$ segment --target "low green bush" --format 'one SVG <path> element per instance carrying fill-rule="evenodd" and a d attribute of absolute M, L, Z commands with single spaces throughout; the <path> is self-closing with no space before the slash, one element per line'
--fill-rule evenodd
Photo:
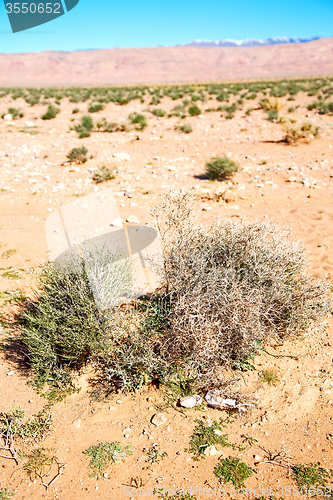
<path fill-rule="evenodd" d="M 145 116 L 141 114 L 136 113 L 132 113 L 129 117 L 129 118 L 131 122 L 135 127 L 133 127 L 137 130 L 142 130 L 147 127 L 148 124 Z"/>
<path fill-rule="evenodd" d="M 47 120 L 54 119 L 59 112 L 60 114 L 60 110 L 58 107 L 51 105 L 49 105 L 46 113 L 40 117 L 44 120 Z"/>
<path fill-rule="evenodd" d="M 83 147 L 77 148 L 73 148 L 66 157 L 70 160 L 69 161 L 77 163 L 77 164 L 84 163 L 87 161 L 87 157 L 88 149 L 82 146 Z"/>
<path fill-rule="evenodd" d="M 229 178 L 233 174 L 238 171 L 239 167 L 238 164 L 224 155 L 223 157 L 214 157 L 209 161 L 207 161 L 205 168 L 205 173 L 207 177 L 211 180 L 224 180 Z"/>
<path fill-rule="evenodd" d="M 188 112 L 190 116 L 199 116 L 201 114 L 201 110 L 197 105 L 193 105 L 188 108 Z"/>

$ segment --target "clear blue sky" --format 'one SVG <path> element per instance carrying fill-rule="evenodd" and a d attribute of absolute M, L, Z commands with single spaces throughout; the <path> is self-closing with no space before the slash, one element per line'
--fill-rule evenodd
<path fill-rule="evenodd" d="M 225 38 L 241 39 L 246 38 L 266 38 L 283 35 L 300 37 L 323 36 L 333 36 L 333 0 L 251 0 L 182 0 L 155 1 L 147 0 L 81 0 L 73 10 L 58 19 L 36 28 L 16 34 L 12 34 L 3 2 L 0 0 L 0 53 L 37 52 L 47 50 L 59 50 L 68 51 L 78 49 L 128 47 L 148 47 L 162 45 L 173 45 L 185 43 L 195 39 L 204 39 L 217 40 Z"/>

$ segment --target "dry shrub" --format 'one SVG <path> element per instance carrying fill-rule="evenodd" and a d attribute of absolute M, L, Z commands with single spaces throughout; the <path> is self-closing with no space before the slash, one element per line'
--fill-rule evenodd
<path fill-rule="evenodd" d="M 319 132 L 319 127 L 315 125 L 310 121 L 304 121 L 302 124 L 292 123 L 285 122 L 284 128 L 286 133 L 285 137 L 285 141 L 289 144 L 293 144 L 294 145 L 301 142 L 308 143 L 316 137 L 318 136 Z"/>
<path fill-rule="evenodd" d="M 302 246 L 291 238 L 287 230 L 279 228 L 271 222 L 232 222 L 228 220 L 216 220 L 207 228 L 194 224 L 193 212 L 191 204 L 195 194 L 188 191 L 171 191 L 153 211 L 164 245 L 164 282 L 170 301 L 170 327 L 165 333 L 166 351 L 173 362 L 182 360 L 196 366 L 200 373 L 212 377 L 217 370 L 243 360 L 252 352 L 258 340 L 263 341 L 276 337 L 284 337 L 302 332 L 327 313 L 331 305 L 328 296 L 328 286 L 324 281 L 318 282 L 307 273 L 307 267 Z"/>
<path fill-rule="evenodd" d="M 273 97 L 268 97 L 270 98 L 265 98 L 260 101 L 260 104 L 263 110 L 268 111 L 274 110 L 278 111 L 282 109 L 283 105 L 278 99 Z"/>

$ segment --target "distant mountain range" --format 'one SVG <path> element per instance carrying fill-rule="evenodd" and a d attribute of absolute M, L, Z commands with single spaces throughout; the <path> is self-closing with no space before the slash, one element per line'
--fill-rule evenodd
<path fill-rule="evenodd" d="M 227 39 L 215 41 L 207 40 L 195 40 L 183 45 L 186 46 L 217 47 L 247 47 L 269 45 L 283 44 L 287 43 L 291 43 L 295 44 L 308 42 L 320 39 L 322 37 L 316 36 L 318 37 L 305 38 L 282 36 L 277 36 L 265 40 L 261 39 L 257 39 L 249 38 L 243 40 L 239 40 Z"/>
<path fill-rule="evenodd" d="M 308 43 L 276 43 L 260 46 L 200 46 L 184 46 L 164 47 L 90 50 L 71 52 L 46 51 L 38 53 L 8 54 L 0 54 L 0 87 L 27 86 L 55 86 L 131 84 L 154 84 L 184 82 L 212 82 L 249 79 L 265 79 L 333 75 L 333 37 L 317 39 Z"/>

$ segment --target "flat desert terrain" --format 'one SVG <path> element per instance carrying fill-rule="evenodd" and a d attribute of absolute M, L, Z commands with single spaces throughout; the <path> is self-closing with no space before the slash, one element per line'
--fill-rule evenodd
<path fill-rule="evenodd" d="M 142 226 L 151 222 L 149 209 L 159 201 L 162 192 L 171 188 L 196 187 L 199 220 L 207 225 L 216 217 L 230 219 L 271 220 L 284 227 L 288 225 L 296 239 L 303 240 L 312 273 L 333 277 L 333 116 L 306 107 L 317 98 L 300 91 L 288 102 L 288 95 L 278 98 L 282 106 L 279 116 L 288 116 L 300 123 L 306 118 L 320 128 L 318 137 L 311 136 L 309 143 L 286 144 L 283 123 L 267 120 L 267 113 L 258 105 L 264 95 L 259 92 L 254 100 L 245 100 L 228 120 L 225 111 L 204 111 L 222 104 L 214 98 L 196 102 L 203 113 L 183 119 L 176 116 L 155 116 L 149 110 L 158 107 L 169 113 L 183 99 L 173 100 L 165 95 L 156 106 L 150 105 L 150 96 L 121 105 L 109 101 L 99 113 L 91 113 L 92 119 L 128 123 L 129 131 L 94 132 L 82 140 L 72 128 L 88 110 L 89 101 L 74 103 L 63 97 L 59 105 L 60 111 L 54 119 L 41 120 L 48 106 L 41 103 L 31 106 L 21 96 L 14 101 L 9 93 L 0 99 L 0 115 L 6 115 L 13 106 L 25 116 L 15 119 L 0 119 L 0 244 L 0 297 L 3 318 L 11 319 L 15 306 L 10 300 L 22 290 L 30 298 L 36 284 L 27 271 L 48 259 L 44 220 L 58 207 L 107 187 L 114 190 L 120 214 L 124 221 L 134 215 Z M 81 390 L 52 407 L 53 427 L 42 444 L 32 445 L 52 449 L 59 462 L 65 465 L 47 490 L 38 478 L 30 478 L 22 462 L 4 457 L 5 452 L 0 453 L 0 486 L 14 491 L 17 500 L 46 498 L 68 500 L 135 498 L 141 489 L 160 487 L 170 491 L 185 488 L 196 498 L 203 498 L 198 489 L 221 487 L 213 471 L 220 457 L 237 456 L 255 470 L 245 486 L 254 490 L 247 498 L 289 497 L 288 489 L 297 497 L 296 486 L 289 464 L 320 464 L 322 468 L 333 469 L 333 316 L 325 317 L 326 329 L 313 328 L 302 338 L 269 345 L 253 361 L 255 369 L 237 373 L 237 389 L 251 394 L 257 404 L 244 414 L 234 414 L 225 430 L 231 442 L 245 446 L 245 450 L 217 447 L 219 453 L 196 462 L 185 449 L 189 446 L 196 419 L 204 418 L 207 424 L 226 416 L 227 412 L 205 406 L 188 410 L 175 406 L 167 406 L 160 390 L 150 384 L 136 394 L 111 393 L 106 399 L 94 397 L 90 383 L 91 367 L 87 366 L 80 374 L 76 383 Z M 2 349 L 0 353 L 0 412 L 6 414 L 19 405 L 29 417 L 39 411 L 47 401 L 26 383 L 32 376 L 19 353 L 12 349 Z M 88 456 L 83 451 L 96 443 L 105 441 L 131 443 L 133 454 L 110 466 L 100 480 L 89 477 Z M 204 175 L 206 161 L 213 157 L 224 155 L 238 163 L 240 170 L 225 182 L 208 180 Z M 79 165 L 68 162 L 67 155 L 71 149 L 85 146 L 93 158 Z M 115 178 L 97 185 L 92 174 L 103 165 L 115 171 Z M 147 451 L 155 442 L 167 455 L 158 462 L 148 462 Z M 127 119 L 133 113 L 143 114 L 149 124 L 139 132 Z M 270 370 L 277 376 L 275 385 L 266 383 L 260 374 Z M 163 413 L 166 422 L 157 427 L 150 422 L 155 413 Z M 185 123 L 191 126 L 192 133 L 184 133 L 176 127 Z M 45 481 L 50 481 L 58 472 L 54 463 Z M 229 482 L 224 487 L 229 495 L 232 486 Z M 231 96 L 228 105 L 240 98 Z M 245 435 L 254 438 L 250 445 Z M 214 196 L 222 191 L 223 197 Z"/>

